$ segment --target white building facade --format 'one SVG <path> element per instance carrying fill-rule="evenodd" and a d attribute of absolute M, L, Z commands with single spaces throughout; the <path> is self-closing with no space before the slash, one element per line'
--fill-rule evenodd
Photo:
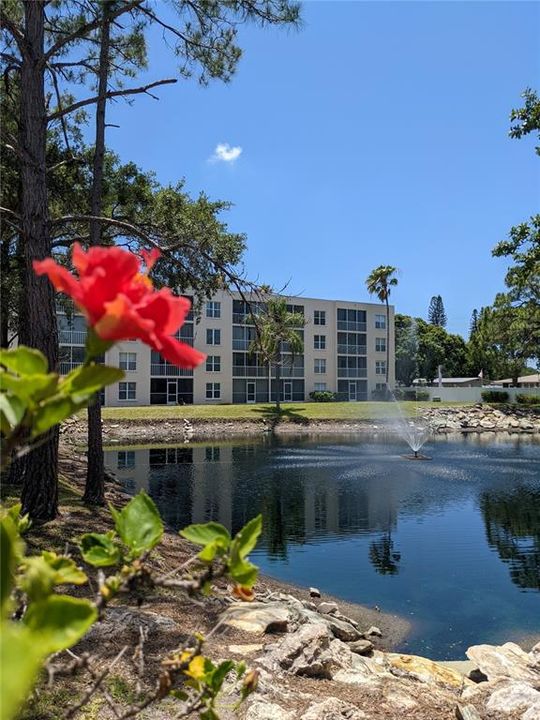
<path fill-rule="evenodd" d="M 249 348 L 255 336 L 255 327 L 249 324 L 251 313 L 258 308 L 256 300 L 248 307 L 238 294 L 221 291 L 204 305 L 199 319 L 190 315 L 178 334 L 180 339 L 207 354 L 207 360 L 193 371 L 178 368 L 163 360 L 157 352 L 137 341 L 121 342 L 105 354 L 105 363 L 125 369 L 125 380 L 105 389 L 101 399 L 105 406 L 127 406 L 161 404 L 255 403 L 275 401 L 277 389 L 274 374 Z M 291 297 L 286 299 L 290 310 L 304 315 L 306 325 L 298 330 L 304 341 L 304 353 L 293 358 L 284 350 L 281 399 L 285 402 L 307 401 L 311 392 L 327 390 L 336 393 L 339 400 L 360 401 L 372 399 L 374 391 L 384 387 L 387 355 L 386 307 L 379 304 Z M 59 315 L 60 352 L 60 372 L 65 373 L 83 361 L 86 334 L 84 318 Z M 390 341 L 390 362 L 389 385 L 394 386 L 394 308 L 389 306 Z"/>

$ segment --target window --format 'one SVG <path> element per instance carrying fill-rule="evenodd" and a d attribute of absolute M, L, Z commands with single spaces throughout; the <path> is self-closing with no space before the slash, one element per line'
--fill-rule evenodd
<path fill-rule="evenodd" d="M 383 314 L 375 314 L 375 328 L 380 329 L 386 329 L 386 316 Z"/>
<path fill-rule="evenodd" d="M 206 383 L 206 399 L 220 399 L 221 395 L 220 387 L 220 383 Z"/>
<path fill-rule="evenodd" d="M 385 375 L 386 373 L 386 361 L 376 361 L 375 366 L 375 370 L 377 375 Z"/>
<path fill-rule="evenodd" d="M 118 399 L 126 401 L 127 400 L 136 400 L 136 382 L 119 382 L 119 390 Z"/>
<path fill-rule="evenodd" d="M 315 310 L 314 313 L 314 324 L 317 325 L 326 325 L 326 312 L 321 310 Z"/>
<path fill-rule="evenodd" d="M 384 390 L 386 387 L 386 383 L 376 383 L 376 390 Z"/>
<path fill-rule="evenodd" d="M 220 447 L 218 446 L 209 447 L 205 448 L 205 457 L 206 461 L 211 461 L 218 462 L 220 459 Z"/>
<path fill-rule="evenodd" d="M 210 301 L 206 303 L 206 317 L 213 318 L 221 318 L 221 303 L 218 301 Z"/>
<path fill-rule="evenodd" d="M 386 350 L 386 338 L 376 337 L 375 340 L 375 350 L 378 351 L 385 352 Z"/>
<path fill-rule="evenodd" d="M 213 355 L 208 355 L 206 361 L 206 372 L 220 372 L 221 368 L 221 356 Z"/>
<path fill-rule="evenodd" d="M 323 392 L 327 390 L 327 385 L 324 381 L 323 383 L 315 383 L 314 386 L 314 391 L 317 392 Z"/>
<path fill-rule="evenodd" d="M 136 371 L 136 352 L 119 352 L 119 365 L 120 369 L 127 371 Z"/>
<path fill-rule="evenodd" d="M 117 464 L 117 469 L 135 468 L 135 451 L 118 451 Z"/>
<path fill-rule="evenodd" d="M 324 335 L 314 335 L 314 349 L 322 350 L 326 349 L 326 336 Z"/>
<path fill-rule="evenodd" d="M 322 374 L 326 373 L 326 359 L 315 359 L 314 362 L 314 372 L 317 374 Z"/>
<path fill-rule="evenodd" d="M 221 333 L 220 329 L 207 329 L 206 334 L 206 343 L 209 345 L 221 345 Z"/>

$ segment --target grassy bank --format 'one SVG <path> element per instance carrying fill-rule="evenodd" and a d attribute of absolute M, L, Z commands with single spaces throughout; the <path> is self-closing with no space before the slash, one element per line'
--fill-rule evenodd
<path fill-rule="evenodd" d="M 265 404 L 221 404 L 217 405 L 154 406 L 134 407 L 107 407 L 102 409 L 103 418 L 110 420 L 165 420 L 187 418 L 191 420 L 210 420 L 222 421 L 276 419 L 275 405 Z M 322 403 L 306 402 L 308 403 L 286 403 L 282 405 L 281 419 L 285 420 L 290 419 L 297 422 L 302 420 L 307 422 L 320 420 L 335 421 L 375 421 L 396 416 L 396 408 L 394 403 L 378 402 L 344 402 Z M 452 406 L 461 406 L 465 403 L 438 403 L 406 401 L 399 404 L 405 417 L 413 417 L 431 407 Z"/>

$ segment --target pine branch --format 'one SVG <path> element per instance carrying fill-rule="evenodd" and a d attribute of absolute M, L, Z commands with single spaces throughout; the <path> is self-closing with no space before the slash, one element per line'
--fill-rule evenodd
<path fill-rule="evenodd" d="M 105 95 L 107 99 L 118 97 L 144 93 L 149 95 L 155 99 L 159 99 L 157 97 L 148 92 L 151 88 L 167 84 L 173 84 L 177 82 L 177 78 L 169 78 L 151 83 L 147 85 L 136 88 L 131 88 L 122 90 L 110 91 Z M 83 107 L 97 102 L 100 96 L 95 96 L 77 102 L 67 107 L 57 111 L 48 116 L 48 122 L 58 119 Z"/>

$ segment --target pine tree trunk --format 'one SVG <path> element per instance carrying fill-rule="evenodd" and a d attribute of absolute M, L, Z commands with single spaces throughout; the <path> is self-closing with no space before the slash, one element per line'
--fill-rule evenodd
<path fill-rule="evenodd" d="M 96 126 L 95 149 L 93 163 L 93 179 L 91 201 L 91 215 L 97 217 L 101 215 L 102 209 L 103 174 L 105 150 L 105 131 L 106 95 L 108 82 L 110 59 L 110 23 L 108 19 L 109 2 L 104 2 L 102 10 L 103 14 L 101 28 L 98 97 L 96 112 Z M 96 397 L 94 403 L 88 407 L 88 436 L 87 469 L 85 491 L 83 499 L 86 503 L 97 505 L 105 505 L 104 489 L 105 483 L 105 477 L 100 398 Z M 101 245 L 101 224 L 94 220 L 90 225 L 90 245 Z"/>
<path fill-rule="evenodd" d="M 20 119 L 22 155 L 21 160 L 21 207 L 24 254 L 25 293 L 19 335 L 20 342 L 37 348 L 46 356 L 51 370 L 55 370 L 58 362 L 58 338 L 54 289 L 47 278 L 35 276 L 31 262 L 51 255 L 51 246 L 49 234 L 46 174 L 46 129 L 47 125 L 44 83 L 44 1 L 31 0 L 24 3 L 26 49 L 22 54 Z M 23 465 L 22 511 L 29 514 L 34 521 L 52 520 L 58 513 L 58 430 L 54 428 L 25 459 Z"/>

